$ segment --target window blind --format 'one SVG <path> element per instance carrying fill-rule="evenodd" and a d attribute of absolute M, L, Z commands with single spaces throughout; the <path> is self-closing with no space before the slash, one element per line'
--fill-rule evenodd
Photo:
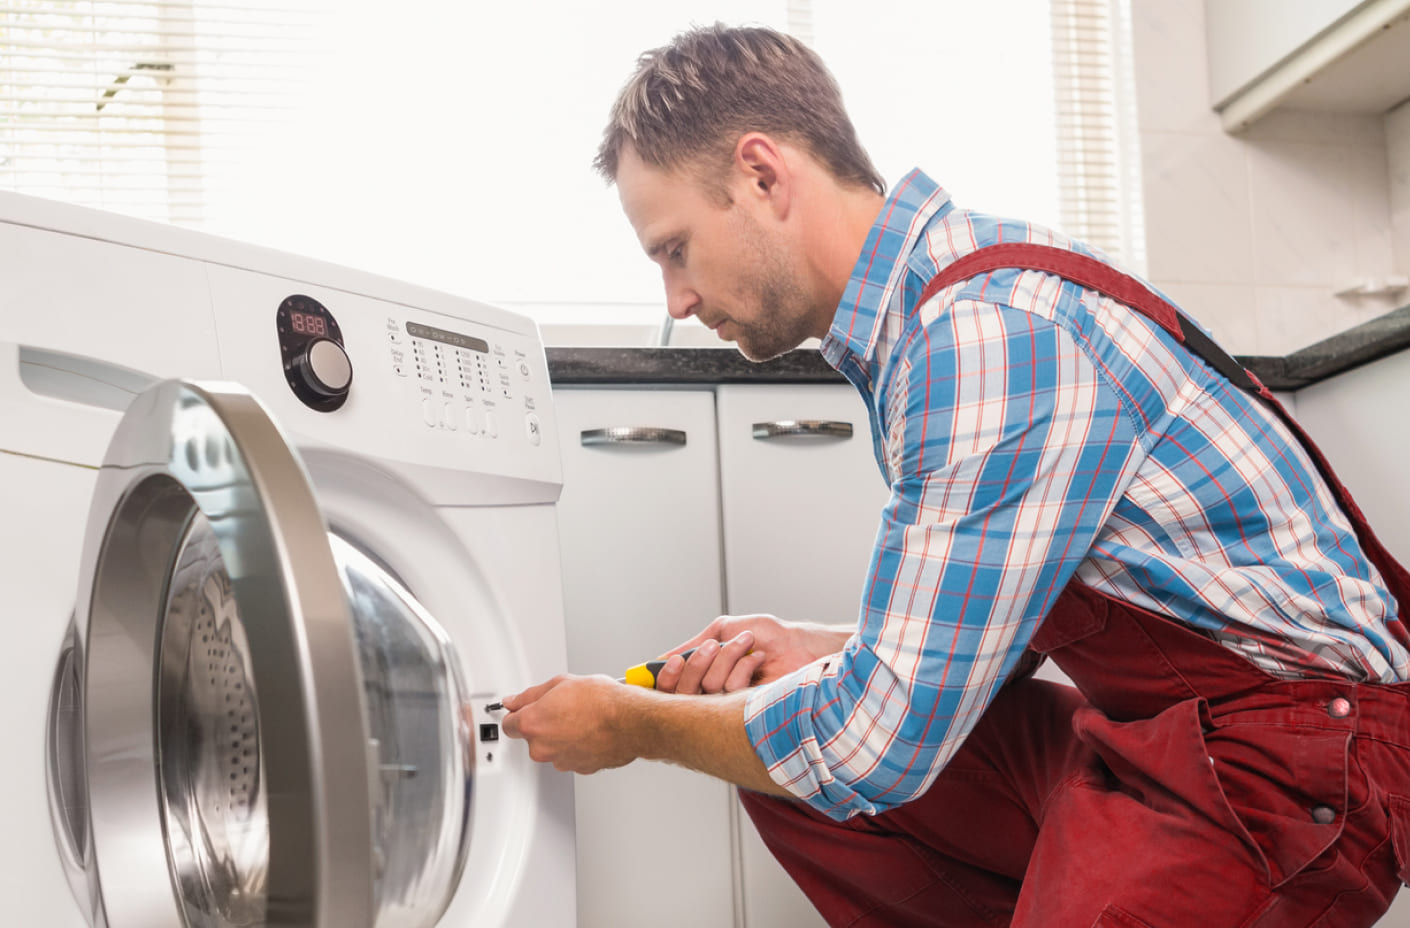
<path fill-rule="evenodd" d="M 1134 72 L 1130 57 L 1129 0 L 1052 0 L 1054 81 L 1056 112 L 1059 210 L 1064 232 L 1097 246 L 1138 272 L 1144 272 L 1145 256 L 1134 91 Z"/>
<path fill-rule="evenodd" d="M 200 226 L 210 188 L 237 173 L 243 155 L 292 111 L 284 103 L 297 86 L 308 81 L 309 63 L 317 55 L 317 12 L 229 0 L 0 0 L 0 187 L 180 224 Z"/>

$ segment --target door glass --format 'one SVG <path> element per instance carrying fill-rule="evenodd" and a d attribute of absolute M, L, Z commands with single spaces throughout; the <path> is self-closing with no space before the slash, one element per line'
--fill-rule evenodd
<path fill-rule="evenodd" d="M 245 632 L 213 531 L 203 516 L 197 515 L 182 547 L 172 577 L 160 640 L 158 680 L 158 738 L 165 833 L 175 886 L 190 927 L 262 925 L 265 919 L 269 833 L 260 754 L 258 709 Z"/>
<path fill-rule="evenodd" d="M 379 928 L 433 925 L 449 900 L 463 867 L 468 823 L 470 781 L 466 766 L 470 758 L 459 705 L 463 688 L 448 638 L 400 584 L 362 553 L 336 536 L 330 536 L 354 618 L 369 729 L 380 782 L 374 783 L 373 856 Z"/>
<path fill-rule="evenodd" d="M 174 883 L 190 928 L 244 928 L 265 923 L 269 830 L 260 754 L 260 712 L 279 709 L 259 706 L 245 631 L 210 523 L 197 514 L 185 539 L 172 577 L 161 635 L 158 689 L 158 732 L 163 816 Z M 416 928 L 433 925 L 448 903 L 464 863 L 468 826 L 470 757 L 459 706 L 463 691 L 446 636 L 392 577 L 345 541 L 328 536 L 353 616 L 363 688 L 369 756 L 375 759 L 372 818 L 377 928 Z"/>

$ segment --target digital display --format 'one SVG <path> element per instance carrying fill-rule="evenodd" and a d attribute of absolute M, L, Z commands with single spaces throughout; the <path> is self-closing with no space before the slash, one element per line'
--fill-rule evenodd
<path fill-rule="evenodd" d="M 483 353 L 489 353 L 489 344 L 485 340 L 411 322 L 407 322 L 406 329 L 408 335 L 418 338 L 422 338 L 447 344 Z"/>
<path fill-rule="evenodd" d="M 294 311 L 290 311 L 291 326 L 294 332 L 305 335 L 326 337 L 328 334 L 327 321 L 322 315 Z"/>

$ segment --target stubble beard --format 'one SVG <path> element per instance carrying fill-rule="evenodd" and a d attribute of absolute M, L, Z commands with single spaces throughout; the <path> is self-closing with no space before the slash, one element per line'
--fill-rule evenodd
<path fill-rule="evenodd" d="M 766 239 L 755 226 L 748 237 L 756 258 L 747 269 L 741 269 L 739 290 L 744 299 L 754 304 L 758 311 L 755 321 L 746 326 L 734 320 L 729 323 L 736 329 L 734 340 L 740 353 L 751 362 L 761 363 L 777 357 L 797 347 L 810 336 L 810 305 L 805 291 L 791 266 L 775 243 Z"/>
<path fill-rule="evenodd" d="M 762 314 L 760 321 L 747 327 L 737 325 L 736 347 L 751 362 L 764 362 L 777 357 L 799 346 L 810 335 L 805 324 L 806 318 L 800 292 L 777 281 L 768 281 L 753 289 Z"/>

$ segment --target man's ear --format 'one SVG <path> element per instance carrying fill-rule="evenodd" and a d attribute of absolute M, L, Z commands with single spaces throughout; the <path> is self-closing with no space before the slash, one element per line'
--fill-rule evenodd
<path fill-rule="evenodd" d="M 775 139 L 761 132 L 750 132 L 740 137 L 735 150 L 735 169 L 747 187 L 744 193 L 756 202 L 764 203 L 781 219 L 787 214 L 792 193 L 792 178 L 788 161 L 783 150 Z"/>

